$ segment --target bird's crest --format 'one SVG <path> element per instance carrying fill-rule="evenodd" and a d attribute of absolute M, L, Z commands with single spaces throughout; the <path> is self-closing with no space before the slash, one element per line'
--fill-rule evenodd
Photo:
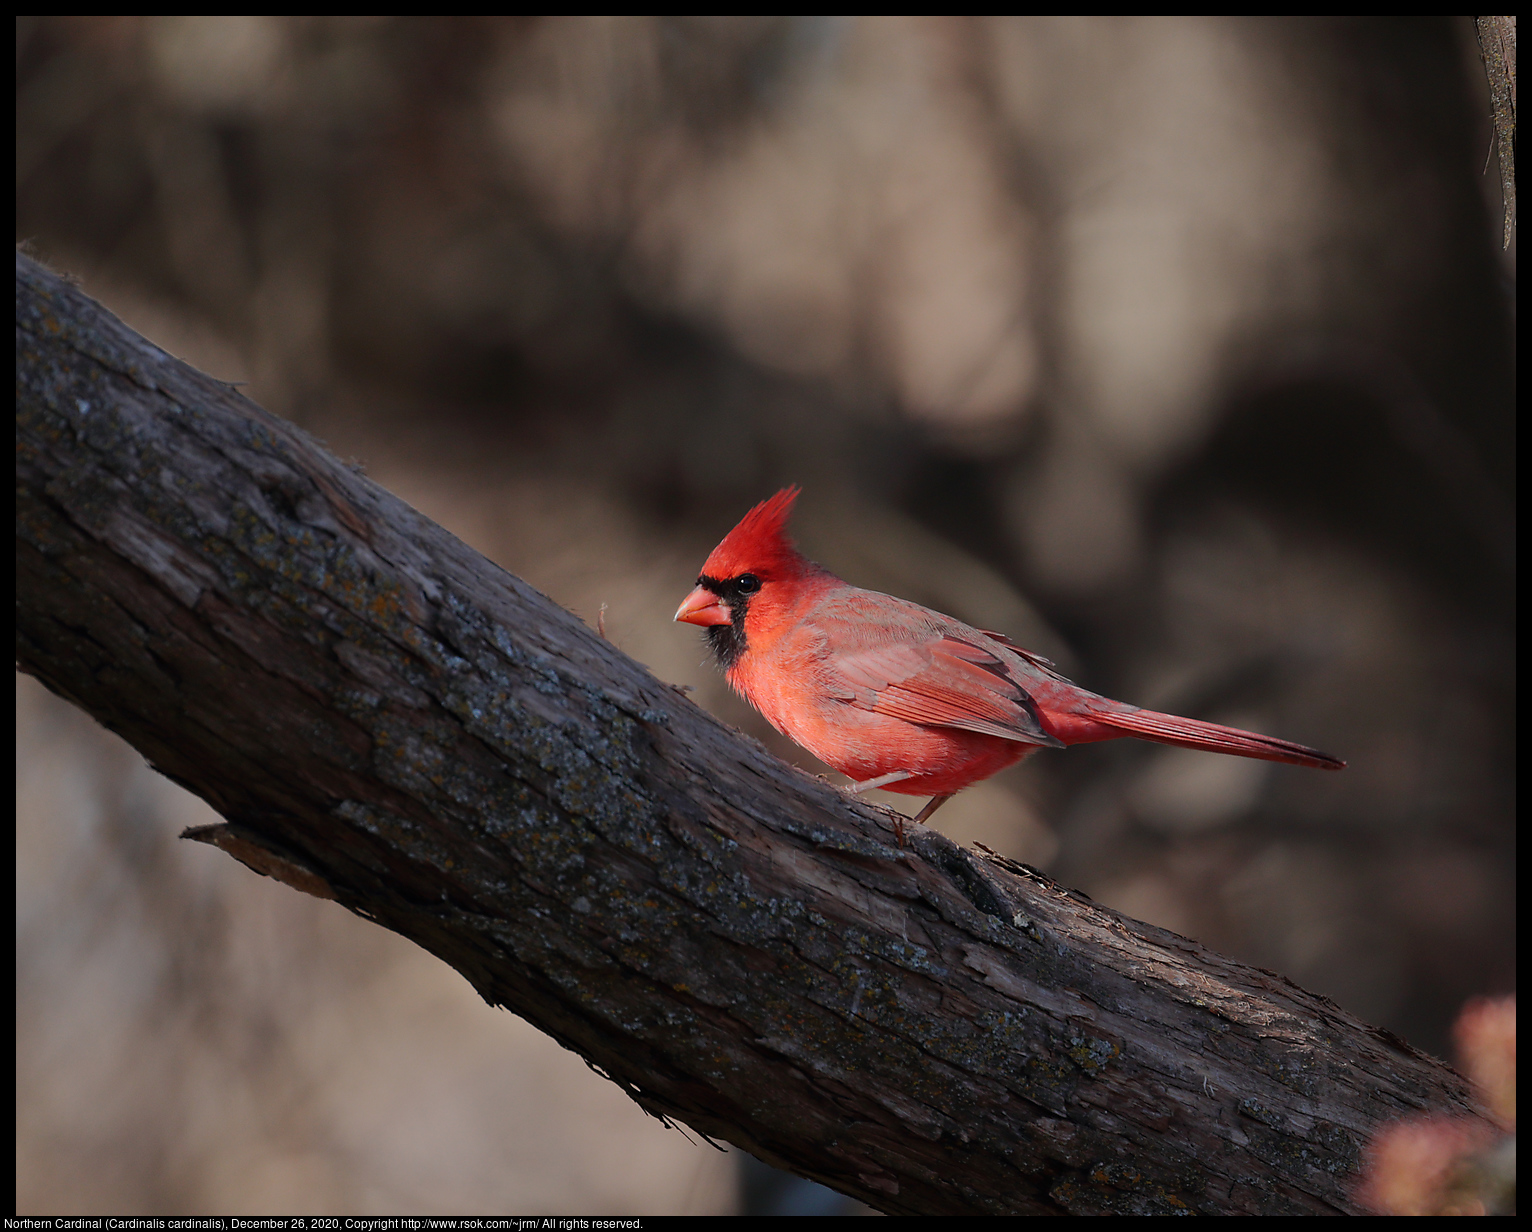
<path fill-rule="evenodd" d="M 769 576 L 783 576 L 799 572 L 807 562 L 797 551 L 785 530 L 785 525 L 801 489 L 795 485 L 784 489 L 753 507 L 717 546 L 708 558 L 702 571 L 705 576 L 722 579 L 736 577 L 746 572 Z"/>

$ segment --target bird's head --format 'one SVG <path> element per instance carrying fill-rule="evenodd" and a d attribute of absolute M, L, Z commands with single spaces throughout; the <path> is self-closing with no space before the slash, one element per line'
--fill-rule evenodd
<path fill-rule="evenodd" d="M 693 589 L 678 608 L 674 620 L 704 626 L 711 646 L 725 668 L 731 668 L 747 647 L 750 633 L 788 609 L 802 592 L 805 581 L 825 572 L 801 555 L 786 534 L 785 525 L 800 490 L 795 486 L 784 489 L 752 508 L 709 555 Z"/>

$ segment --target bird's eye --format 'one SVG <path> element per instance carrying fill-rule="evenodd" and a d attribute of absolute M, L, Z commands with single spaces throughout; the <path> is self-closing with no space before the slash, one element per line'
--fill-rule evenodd
<path fill-rule="evenodd" d="M 736 585 L 740 593 L 749 594 L 759 591 L 761 584 L 760 579 L 754 575 L 747 573 L 737 578 Z"/>

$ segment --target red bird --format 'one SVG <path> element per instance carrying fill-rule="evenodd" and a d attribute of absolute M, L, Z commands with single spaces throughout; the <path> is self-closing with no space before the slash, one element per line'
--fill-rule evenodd
<path fill-rule="evenodd" d="M 933 797 L 915 820 L 922 823 L 957 792 L 1010 766 L 1037 749 L 1132 736 L 1157 742 L 1299 765 L 1340 770 L 1346 762 L 1298 744 L 1219 725 L 1150 711 L 1089 692 L 1059 675 L 1048 660 L 1012 644 L 1003 634 L 980 630 L 909 601 L 852 586 L 798 553 L 783 529 L 800 489 L 792 486 L 752 508 L 712 553 L 673 619 L 701 626 L 731 685 L 778 730 L 853 781 L 853 793 L 880 786 L 894 792 Z"/>

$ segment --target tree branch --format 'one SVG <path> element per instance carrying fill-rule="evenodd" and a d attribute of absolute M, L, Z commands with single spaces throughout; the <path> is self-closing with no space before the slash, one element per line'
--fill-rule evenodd
<path fill-rule="evenodd" d="M 1244 967 L 1173 934 L 1130 921 L 992 853 L 966 851 L 925 827 L 900 851 L 887 813 L 849 800 L 718 723 L 559 608 L 239 394 L 158 350 L 63 280 L 17 255 L 18 664 L 128 740 L 162 773 L 209 801 L 228 823 L 188 834 L 411 938 L 459 970 L 489 1002 L 516 1011 L 624 1087 L 642 1106 L 894 1213 L 1329 1213 L 1357 1211 L 1351 1192 L 1363 1143 L 1378 1122 L 1423 1109 L 1478 1115 L 1453 1071 L 1273 974 Z"/>
<path fill-rule="evenodd" d="M 1514 234 L 1516 219 L 1514 152 L 1516 125 L 1516 15 L 1474 17 L 1477 35 L 1491 95 L 1494 131 L 1502 186 L 1503 224 L 1502 248 L 1508 248 Z"/>

